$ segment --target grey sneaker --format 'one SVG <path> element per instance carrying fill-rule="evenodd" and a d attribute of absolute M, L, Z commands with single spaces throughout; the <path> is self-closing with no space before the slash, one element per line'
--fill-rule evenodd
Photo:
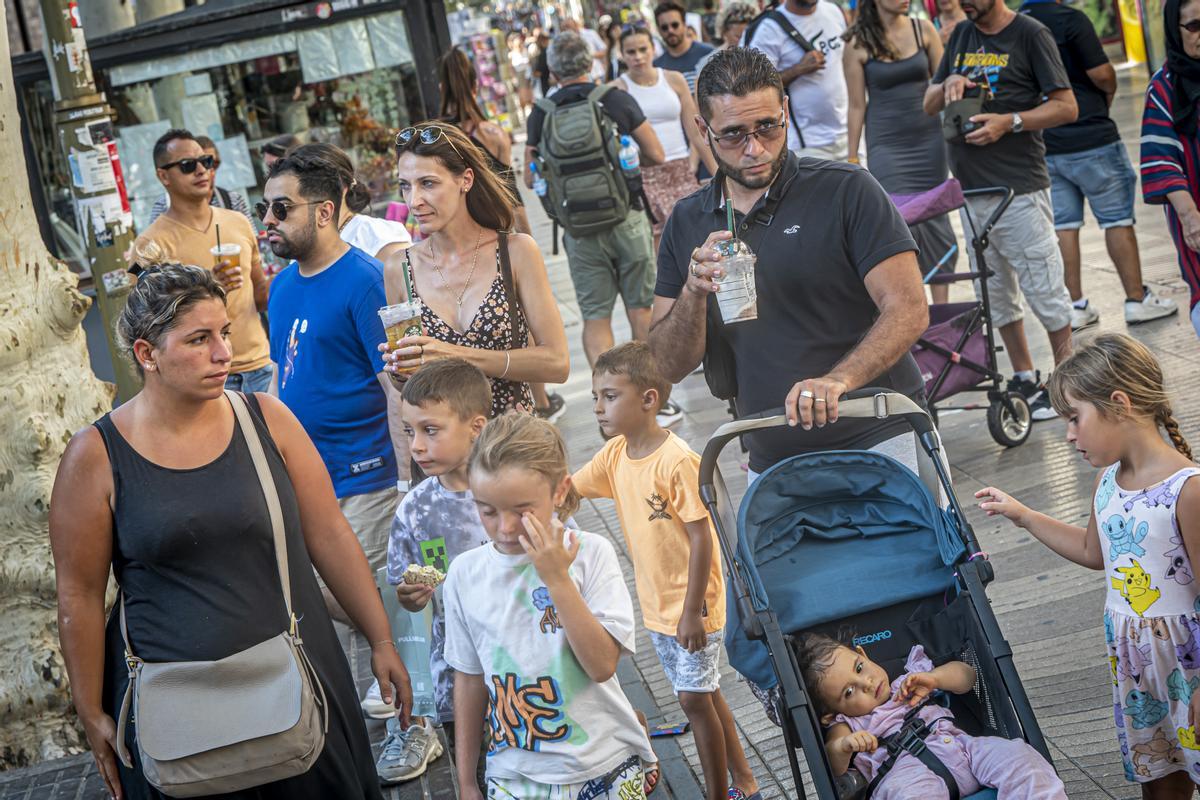
<path fill-rule="evenodd" d="M 443 749 L 439 738 L 427 719 L 421 724 L 414 724 L 404 731 L 400 731 L 398 720 L 393 716 L 387 723 L 387 735 L 383 742 L 382 751 L 376 765 L 378 775 L 383 784 L 397 783 L 417 778 L 427 770 L 428 764 L 442 755 Z"/>
<path fill-rule="evenodd" d="M 1070 312 L 1072 331 L 1076 331 L 1097 323 L 1099 319 L 1099 313 L 1085 300 L 1084 305 L 1080 306 L 1072 305 Z"/>
<path fill-rule="evenodd" d="M 534 414 L 539 417 L 551 423 L 555 423 L 562 416 L 565 411 L 565 399 L 560 395 L 553 392 L 547 392 L 548 405 L 545 407 L 538 407 L 534 409 Z"/>
<path fill-rule="evenodd" d="M 1008 381 L 1007 390 L 1018 392 L 1024 396 L 1028 402 L 1031 410 L 1031 416 L 1034 421 L 1044 421 L 1056 419 L 1058 415 L 1050 401 L 1049 394 L 1041 380 L 1039 371 L 1034 380 L 1022 379 L 1015 376 Z"/>
<path fill-rule="evenodd" d="M 1138 324 L 1158 319 L 1175 314 L 1178 310 L 1177 304 L 1173 299 L 1159 297 L 1148 287 L 1144 287 L 1144 298 L 1140 301 L 1126 300 L 1124 306 L 1125 317 L 1127 324 Z"/>
<path fill-rule="evenodd" d="M 679 405 L 671 401 L 664 403 L 661 409 L 656 416 L 656 421 L 659 426 L 664 428 L 669 427 L 679 422 L 683 417 L 683 412 Z"/>

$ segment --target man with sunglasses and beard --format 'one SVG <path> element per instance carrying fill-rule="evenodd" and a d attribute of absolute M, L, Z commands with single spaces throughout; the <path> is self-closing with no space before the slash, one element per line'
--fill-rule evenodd
<path fill-rule="evenodd" d="M 654 8 L 656 25 L 665 45 L 665 51 L 652 62 L 654 67 L 680 72 L 687 81 L 689 91 L 694 92 L 699 71 L 698 65 L 714 48 L 710 45 L 694 40 L 689 34 L 686 22 L 686 10 L 677 0 L 665 0 Z"/>
<path fill-rule="evenodd" d="M 377 310 L 386 305 L 382 263 L 342 240 L 338 229 L 344 185 L 340 174 L 319 145 L 303 145 L 273 164 L 257 211 L 267 229 L 269 245 L 277 256 L 292 261 L 272 282 L 269 302 L 271 356 L 276 366 L 276 393 L 301 422 L 324 462 L 343 513 L 361 543 L 373 573 L 385 565 L 390 522 L 400 498 L 397 488 L 397 459 L 388 422 L 388 405 L 398 393 L 389 391 L 378 346 L 387 339 Z M 331 616 L 348 624 L 345 613 L 322 585 Z M 392 642 L 372 643 L 372 647 L 392 647 Z"/>
<path fill-rule="evenodd" d="M 214 176 L 210 203 L 217 207 L 233 210 L 244 215 L 253 225 L 254 221 L 251 210 L 244 196 L 239 192 L 225 189 L 217 185 Z M 222 164 L 219 152 L 215 144 L 211 138 L 202 135 L 196 137 L 196 141 L 200 144 L 205 155 L 212 157 L 213 161 L 211 168 L 212 172 L 216 173 Z M 150 215 L 150 222 L 154 221 L 168 209 L 170 200 L 169 195 L 165 194 L 153 204 Z"/>
<path fill-rule="evenodd" d="M 698 77 L 698 123 L 721 169 L 710 185 L 677 203 L 666 225 L 660 247 L 650 343 L 668 378 L 678 383 L 724 341 L 736 368 L 736 412 L 742 417 L 784 405 L 791 429 L 748 436 L 751 478 L 787 457 L 803 452 L 842 449 L 879 449 L 918 471 L 917 446 L 904 419 L 838 419 L 838 400 L 844 393 L 867 386 L 883 387 L 923 401 L 923 380 L 909 349 L 928 325 L 928 312 L 913 238 L 892 202 L 870 174 L 856 165 L 798 156 L 787 149 L 787 101 L 779 74 L 767 56 L 755 49 L 736 47 L 716 52 Z M 706 314 L 722 276 L 717 244 L 732 238 L 728 222 L 756 255 L 757 319 L 714 326 L 721 339 L 707 342 Z"/>
<path fill-rule="evenodd" d="M 171 129 L 158 139 L 153 150 L 156 173 L 170 200 L 169 207 L 138 237 L 133 250 L 135 258 L 146 242 L 155 241 L 168 258 L 184 263 L 212 268 L 217 279 L 227 291 L 227 306 L 231 324 L 230 339 L 233 356 L 226 387 L 243 392 L 267 391 L 271 385 L 272 373 L 267 335 L 259 314 L 267 307 L 269 284 L 262 267 L 255 230 L 245 215 L 212 204 L 215 162 L 191 133 L 182 129 Z M 219 240 L 221 246 L 238 245 L 240 249 L 237 267 L 226 259 L 218 263 L 212 252 Z"/>

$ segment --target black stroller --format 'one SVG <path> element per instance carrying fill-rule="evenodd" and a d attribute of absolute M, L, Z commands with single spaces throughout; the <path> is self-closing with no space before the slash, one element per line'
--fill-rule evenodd
<path fill-rule="evenodd" d="M 839 417 L 903 417 L 912 427 L 949 504 L 944 510 L 918 475 L 888 456 L 868 451 L 838 451 L 797 455 L 768 469 L 748 489 L 735 517 L 717 462 L 724 446 L 741 435 L 787 424 L 782 409 L 723 424 L 707 442 L 700 467 L 700 492 L 715 525 L 728 572 L 726 644 L 730 664 L 751 682 L 775 697 L 775 713 L 782 726 L 797 796 L 806 797 L 795 749 L 803 749 L 819 800 L 862 800 L 867 794 L 865 779 L 853 768 L 839 780 L 831 773 L 818 716 L 797 666 L 791 636 L 810 630 L 833 634 L 848 625 L 857 631 L 856 641 L 894 677 L 900 673 L 910 648 L 919 642 L 936 665 L 957 659 L 975 666 L 978 678 L 973 692 L 949 700 L 956 724 L 968 734 L 1022 738 L 1049 759 L 1046 745 L 984 590 L 994 574 L 953 492 L 932 419 L 908 398 L 876 388 L 852 393 L 839 403 Z M 972 795 L 973 800 L 995 796 L 990 790 Z M 922 750 L 921 737 L 907 743 Z"/>
<path fill-rule="evenodd" d="M 924 278 L 928 284 L 947 284 L 967 280 L 979 280 L 978 301 L 930 305 L 930 326 L 911 348 L 926 384 L 929 411 L 936 422 L 939 409 L 973 410 L 985 407 L 977 403 L 948 405 L 941 402 L 963 392 L 985 392 L 987 396 L 987 420 L 989 432 L 997 443 L 1009 447 L 1020 445 L 1027 439 L 1032 428 L 1031 410 L 1026 399 L 1021 393 L 1007 391 L 1004 376 L 997 370 L 996 355 L 998 349 L 992 324 L 987 279 L 990 274 L 984 254 L 988 246 L 990 232 L 1015 197 L 1012 189 L 1000 187 L 963 190 L 957 180 L 951 179 L 931 190 L 916 195 L 891 195 L 907 224 L 914 225 L 965 206 L 967 197 L 998 196 L 1000 201 L 987 220 L 979 226 L 969 210 L 966 216 L 977 271 L 941 274 L 935 268 Z"/>

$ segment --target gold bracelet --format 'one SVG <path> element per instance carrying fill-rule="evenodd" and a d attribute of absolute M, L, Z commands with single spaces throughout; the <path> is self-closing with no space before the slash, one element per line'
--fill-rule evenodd
<path fill-rule="evenodd" d="M 376 647 L 380 645 L 388 644 L 395 648 L 395 642 L 390 639 L 388 640 L 383 640 L 375 642 L 371 645 L 372 650 Z"/>
<path fill-rule="evenodd" d="M 849 156 L 847 159 L 847 163 L 855 164 L 859 164 L 860 160 L 858 156 Z"/>

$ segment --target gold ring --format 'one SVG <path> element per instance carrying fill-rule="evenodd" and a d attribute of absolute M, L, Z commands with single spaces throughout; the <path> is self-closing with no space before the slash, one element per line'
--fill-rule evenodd
<path fill-rule="evenodd" d="M 824 398 L 814 398 L 814 403 L 824 403 L 828 401 Z"/>

